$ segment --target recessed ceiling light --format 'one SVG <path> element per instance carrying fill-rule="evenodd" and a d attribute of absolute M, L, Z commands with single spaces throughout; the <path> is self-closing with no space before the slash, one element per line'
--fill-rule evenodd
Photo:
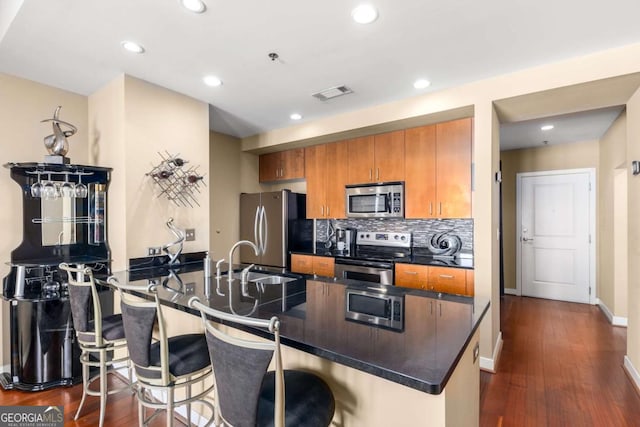
<path fill-rule="evenodd" d="M 295 120 L 300 120 L 302 117 L 302 115 L 298 113 L 293 113 L 290 115 L 290 119 Z"/>
<path fill-rule="evenodd" d="M 188 10 L 195 13 L 202 13 L 206 10 L 206 6 L 204 2 L 200 0 L 179 0 L 183 7 L 184 7 Z"/>
<path fill-rule="evenodd" d="M 354 21 L 361 24 L 367 24 L 371 23 L 376 20 L 378 16 L 378 11 L 371 5 L 367 4 L 363 4 L 358 6 L 352 10 L 351 15 Z"/>
<path fill-rule="evenodd" d="M 414 88 L 419 89 L 423 89 L 431 85 L 430 81 L 429 81 L 425 79 L 419 79 L 414 82 Z"/>
<path fill-rule="evenodd" d="M 145 50 L 143 46 L 137 43 L 130 41 L 123 41 L 121 44 L 124 49 L 130 52 L 139 54 L 145 52 Z"/>
<path fill-rule="evenodd" d="M 222 81 L 217 77 L 212 75 L 208 75 L 203 78 L 204 83 L 208 85 L 208 86 L 217 87 L 222 85 Z"/>
<path fill-rule="evenodd" d="M 550 130 L 554 128 L 554 126 L 549 124 L 550 125 L 545 125 L 541 126 L 541 130 L 545 131 Z"/>

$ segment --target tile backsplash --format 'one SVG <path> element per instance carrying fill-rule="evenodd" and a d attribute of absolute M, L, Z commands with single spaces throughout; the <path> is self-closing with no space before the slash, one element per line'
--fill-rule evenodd
<path fill-rule="evenodd" d="M 397 232 L 412 233 L 413 247 L 427 247 L 427 241 L 436 233 L 450 231 L 461 239 L 463 252 L 473 252 L 473 219 L 445 219 L 441 220 L 431 219 L 373 219 L 365 218 L 358 219 L 316 220 L 316 240 L 319 242 L 326 242 L 328 237 L 329 221 L 333 224 L 334 228 L 354 228 L 358 230 L 362 230 L 388 232 Z"/>

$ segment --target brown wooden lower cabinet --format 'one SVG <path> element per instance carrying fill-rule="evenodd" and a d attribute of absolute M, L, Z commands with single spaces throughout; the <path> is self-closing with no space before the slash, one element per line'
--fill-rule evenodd
<path fill-rule="evenodd" d="M 414 288 L 461 295 L 467 295 L 472 296 L 474 293 L 473 274 L 473 270 L 459 268 L 427 266 L 423 265 L 399 263 L 395 265 L 395 285 Z"/>
<path fill-rule="evenodd" d="M 328 257 L 311 255 L 293 254 L 291 256 L 291 271 L 296 273 L 307 274 L 314 274 L 319 276 L 334 277 L 334 257 Z"/>

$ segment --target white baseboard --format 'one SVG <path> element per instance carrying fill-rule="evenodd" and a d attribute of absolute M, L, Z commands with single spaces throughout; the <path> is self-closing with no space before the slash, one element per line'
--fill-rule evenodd
<path fill-rule="evenodd" d="M 624 367 L 626 371 L 634 383 L 638 391 L 640 392 L 640 374 L 633 365 L 631 361 L 628 356 L 625 355 L 624 360 Z"/>
<path fill-rule="evenodd" d="M 499 332 L 498 338 L 497 338 L 493 353 L 492 358 L 480 357 L 480 369 L 486 371 L 493 373 L 496 373 L 499 360 L 503 344 L 502 333 L 503 332 Z"/>
<path fill-rule="evenodd" d="M 10 365 L 2 365 L 1 369 L 1 373 L 9 373 L 10 375 L 11 370 Z"/>
<path fill-rule="evenodd" d="M 518 289 L 514 288 L 504 288 L 504 293 L 510 295 L 520 296 L 521 295 Z"/>
<path fill-rule="evenodd" d="M 614 326 L 618 326 L 627 327 L 628 323 L 628 318 L 619 316 L 614 316 L 608 307 L 599 299 L 595 301 L 603 313 L 610 323 Z"/>

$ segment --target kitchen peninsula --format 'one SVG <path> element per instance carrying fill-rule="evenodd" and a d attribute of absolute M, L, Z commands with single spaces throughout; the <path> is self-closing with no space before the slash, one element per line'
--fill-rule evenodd
<path fill-rule="evenodd" d="M 381 285 L 372 286 L 363 282 L 287 275 L 288 277 L 251 273 L 247 284 L 243 286 L 238 278 L 230 282 L 225 278 L 205 278 L 199 263 L 173 271 L 165 269 L 147 269 L 117 272 L 113 277 L 119 282 L 146 287 L 151 283 L 158 285 L 158 294 L 165 305 L 190 316 L 199 314 L 187 304 L 194 296 L 215 309 L 261 318 L 279 317 L 285 367 L 315 371 L 328 382 L 336 398 L 335 425 L 350 426 L 444 426 L 477 425 L 479 417 L 478 327 L 490 304 L 487 300 Z M 396 296 L 403 303 L 402 327 L 394 329 L 382 328 L 345 319 L 346 298 L 350 291 Z M 239 332 L 266 336 L 260 331 L 248 328 L 235 329 Z"/>

